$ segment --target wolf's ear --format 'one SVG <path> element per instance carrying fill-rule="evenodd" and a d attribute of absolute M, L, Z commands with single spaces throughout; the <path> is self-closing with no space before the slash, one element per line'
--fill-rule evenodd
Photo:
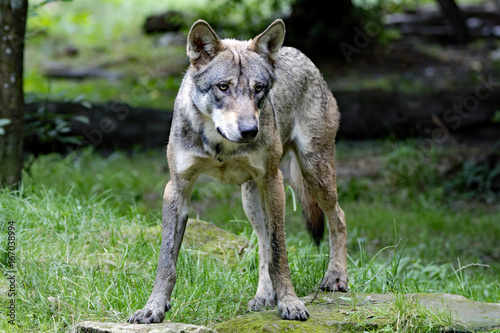
<path fill-rule="evenodd" d="M 193 25 L 190 30 L 187 41 L 187 55 L 194 66 L 198 67 L 206 64 L 212 60 L 218 53 L 222 51 L 223 47 L 219 38 L 217 35 L 207 22 L 202 20 L 198 20 Z"/>
<path fill-rule="evenodd" d="M 253 39 L 249 48 L 250 50 L 260 54 L 270 61 L 271 64 L 274 64 L 278 59 L 279 55 L 279 51 L 283 43 L 285 35 L 285 25 L 282 20 L 278 19 L 273 22 L 265 31 Z"/>

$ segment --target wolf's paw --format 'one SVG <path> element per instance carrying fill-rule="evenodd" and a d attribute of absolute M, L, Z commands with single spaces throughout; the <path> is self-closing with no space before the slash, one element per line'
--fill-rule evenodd
<path fill-rule="evenodd" d="M 142 309 L 135 312 L 128 320 L 129 323 L 147 324 L 156 323 L 161 323 L 164 319 L 164 313 L 170 309 L 170 304 L 168 301 L 164 308 L 155 303 L 148 304 Z"/>
<path fill-rule="evenodd" d="M 264 295 L 256 295 L 256 297 L 248 303 L 248 309 L 251 311 L 259 311 L 267 309 L 274 309 L 276 306 L 276 296 L 274 292 L 270 293 L 272 294 Z"/>
<path fill-rule="evenodd" d="M 292 298 L 293 297 L 286 297 L 286 298 L 278 302 L 278 310 L 282 319 L 289 320 L 295 320 L 306 321 L 309 317 L 309 313 L 306 308 L 304 302 L 296 297 Z"/>
<path fill-rule="evenodd" d="M 333 291 L 346 292 L 348 291 L 347 274 L 344 274 L 336 272 L 331 274 L 327 274 L 321 283 L 320 288 L 321 290 L 328 291 Z"/>

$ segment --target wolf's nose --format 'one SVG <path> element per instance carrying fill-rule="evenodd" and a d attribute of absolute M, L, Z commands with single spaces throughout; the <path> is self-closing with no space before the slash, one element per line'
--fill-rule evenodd
<path fill-rule="evenodd" d="M 249 140 L 253 139 L 257 136 L 258 132 L 258 126 L 253 124 L 251 125 L 241 124 L 243 125 L 240 125 L 239 129 L 241 137 L 245 140 Z"/>

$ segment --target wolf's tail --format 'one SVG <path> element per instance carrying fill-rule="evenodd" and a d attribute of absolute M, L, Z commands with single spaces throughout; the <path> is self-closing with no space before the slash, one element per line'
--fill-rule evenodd
<path fill-rule="evenodd" d="M 303 206 L 303 216 L 305 220 L 308 231 L 317 245 L 319 245 L 323 237 L 325 226 L 324 213 L 310 191 L 305 185 L 304 180 L 299 163 L 295 155 L 293 153 L 290 169 L 291 179 L 295 189 Z"/>

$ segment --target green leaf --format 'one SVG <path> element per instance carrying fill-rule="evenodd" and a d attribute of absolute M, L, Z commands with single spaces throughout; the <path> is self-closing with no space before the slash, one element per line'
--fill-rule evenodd
<path fill-rule="evenodd" d="M 492 121 L 494 123 L 500 123 L 500 110 L 496 110 L 493 116 Z"/>
<path fill-rule="evenodd" d="M 84 101 L 85 97 L 86 96 L 82 94 L 80 95 L 79 95 L 73 99 L 74 104 L 75 103 L 79 103 Z"/>
<path fill-rule="evenodd" d="M 352 298 L 348 297 L 337 297 L 340 299 L 348 302 L 352 302 Z"/>
<path fill-rule="evenodd" d="M 68 212 L 61 213 L 60 216 L 65 217 L 67 217 L 73 213 L 70 211 L 66 211 Z"/>
<path fill-rule="evenodd" d="M 5 118 L 1 118 L 0 121 L 0 128 L 10 124 L 12 123 L 11 119 Z"/>
<path fill-rule="evenodd" d="M 73 120 L 76 121 L 78 121 L 86 124 L 90 124 L 90 121 L 88 117 L 84 116 L 73 116 Z"/>
<path fill-rule="evenodd" d="M 58 132 L 61 133 L 68 133 L 72 130 L 71 129 L 70 127 L 60 127 L 62 128 L 58 128 Z"/>
<path fill-rule="evenodd" d="M 82 144 L 82 140 L 80 140 L 76 137 L 71 137 L 72 136 L 68 137 L 61 137 L 57 140 L 63 143 L 69 144 L 80 145 Z"/>
<path fill-rule="evenodd" d="M 81 102 L 81 105 L 86 108 L 89 109 L 93 108 L 92 107 L 92 104 L 86 101 L 82 101 L 84 102 Z"/>

